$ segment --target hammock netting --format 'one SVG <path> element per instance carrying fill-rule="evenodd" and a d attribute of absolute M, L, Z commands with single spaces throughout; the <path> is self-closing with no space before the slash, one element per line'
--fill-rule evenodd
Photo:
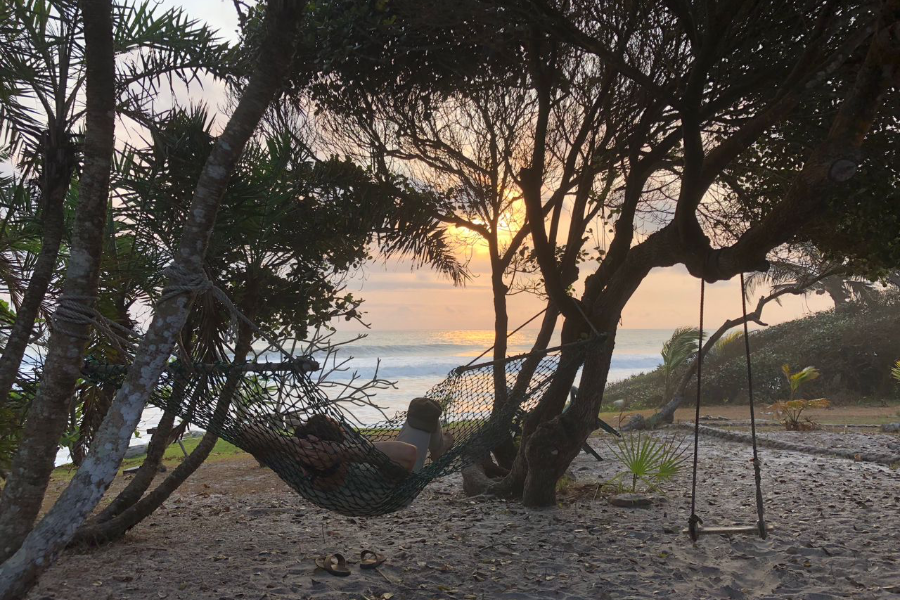
<path fill-rule="evenodd" d="M 171 361 L 148 402 L 173 413 L 252 454 L 307 500 L 319 506 L 348 516 L 374 516 L 390 513 L 409 505 L 431 480 L 457 471 L 479 460 L 509 433 L 515 413 L 532 409 L 551 382 L 558 367 L 560 348 L 454 370 L 425 395 L 442 405 L 442 430 L 452 433 L 456 441 L 448 451 L 412 474 L 392 461 L 373 444 L 395 439 L 407 418 L 403 412 L 380 423 L 362 426 L 351 422 L 342 409 L 334 404 L 309 376 L 315 365 L 310 359 L 284 356 L 281 363 L 249 362 L 242 364 L 189 364 Z M 336 441 L 300 436 L 298 429 L 314 415 L 325 415 L 339 432 Z M 87 363 L 84 376 L 103 384 L 120 386 L 126 372 L 123 366 Z M 495 369 L 502 370 L 509 396 L 501 408 L 494 408 Z"/>

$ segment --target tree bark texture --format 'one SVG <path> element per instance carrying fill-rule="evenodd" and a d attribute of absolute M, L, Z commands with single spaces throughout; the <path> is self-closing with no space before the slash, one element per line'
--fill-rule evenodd
<path fill-rule="evenodd" d="M 160 484 L 144 497 L 140 497 L 126 505 L 124 500 L 114 515 L 102 521 L 89 523 L 79 529 L 72 541 L 74 543 L 101 544 L 121 538 L 133 527 L 148 517 L 165 502 L 178 487 L 201 466 L 215 446 L 218 438 L 214 433 L 207 431 L 197 446 L 184 461 L 175 468 Z M 214 409 L 213 422 L 221 422 L 227 414 L 245 372 L 234 372 L 229 375 Z M 238 363 L 245 361 L 252 347 L 253 333 L 247 323 L 241 322 L 233 362 Z M 249 284 L 241 311 L 250 319 L 254 319 L 259 296 L 258 289 L 255 284 Z M 150 475 L 142 492 L 146 490 L 154 477 Z M 152 467 L 155 473 L 159 460 Z M 135 497 L 133 492 L 127 500 Z M 161 445 L 165 449 L 165 440 Z"/>
<path fill-rule="evenodd" d="M 186 320 L 194 296 L 182 294 L 160 303 L 138 350 L 131 368 L 94 442 L 93 450 L 55 505 L 17 551 L 0 569 L 0 600 L 17 597 L 25 593 L 43 570 L 49 567 L 102 497 L 116 473 L 147 399 L 152 392 L 174 348 L 178 334 Z M 265 32 L 255 70 L 235 110 L 209 156 L 199 179 L 175 261 L 185 272 L 202 273 L 202 264 L 221 198 L 242 152 L 270 103 L 279 91 L 290 66 L 294 52 L 298 22 L 305 9 L 305 3 L 274 0 L 268 4 L 264 26 Z M 97 4 L 109 9 L 109 2 L 83 0 L 86 25 L 89 13 L 96 14 Z"/>
<path fill-rule="evenodd" d="M 112 519 L 139 501 L 143 495 L 151 485 L 157 474 L 165 451 L 169 444 L 169 437 L 174 425 L 175 413 L 166 411 L 163 415 L 150 439 L 145 459 L 126 487 L 116 497 L 112 502 L 101 511 L 91 523 L 96 524 L 103 523 Z"/>
<path fill-rule="evenodd" d="M 115 113 L 115 71 L 110 0 L 93 0 L 84 3 L 85 57 L 87 76 L 86 103 L 86 130 L 84 142 L 84 163 L 70 255 L 62 297 L 79 298 L 92 305 L 97 290 L 109 192 L 110 167 L 114 148 Z M 66 323 L 66 327 L 53 329 L 40 388 L 28 411 L 22 440 L 0 503 L 0 560 L 6 560 L 17 550 L 31 529 L 40 507 L 55 461 L 58 443 L 66 425 L 69 404 L 81 370 L 86 341 L 91 325 L 83 323 Z"/>
<path fill-rule="evenodd" d="M 43 166 L 42 189 L 41 249 L 35 262 L 31 277 L 16 313 L 16 319 L 10 332 L 0 360 L 0 405 L 6 401 L 15 383 L 26 350 L 34 330 L 34 325 L 57 266 L 59 251 L 65 232 L 64 207 L 75 163 L 74 151 L 68 138 L 67 132 L 58 130 L 46 136 Z"/>

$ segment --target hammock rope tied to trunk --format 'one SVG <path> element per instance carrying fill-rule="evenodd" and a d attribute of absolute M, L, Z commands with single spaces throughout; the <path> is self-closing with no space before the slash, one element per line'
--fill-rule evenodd
<path fill-rule="evenodd" d="M 443 429 L 453 435 L 456 442 L 436 460 L 412 473 L 392 461 L 374 445 L 379 442 L 394 440 L 406 421 L 405 412 L 376 424 L 361 427 L 350 422 L 343 409 L 330 400 L 309 376 L 320 367 L 312 358 L 293 356 L 284 346 L 251 324 L 256 335 L 267 340 L 280 356 L 279 362 L 189 363 L 172 357 L 148 402 L 214 434 L 256 457 L 303 497 L 320 507 L 349 516 L 375 516 L 390 513 L 409 505 L 432 480 L 461 470 L 488 454 L 508 434 L 517 412 L 535 407 L 554 379 L 564 348 L 574 348 L 571 360 L 581 360 L 584 346 L 604 339 L 596 337 L 509 358 L 458 367 L 425 394 L 441 406 Z M 129 366 L 103 363 L 88 358 L 82 373 L 86 379 L 118 388 L 123 382 Z M 220 289 L 196 277 L 191 285 L 169 286 L 167 293 L 211 292 L 236 320 L 249 322 Z M 499 408 L 494 406 L 496 369 L 502 369 L 508 396 Z M 325 430 L 310 430 L 311 420 L 326 424 Z M 109 327 L 97 329 L 108 334 Z"/>

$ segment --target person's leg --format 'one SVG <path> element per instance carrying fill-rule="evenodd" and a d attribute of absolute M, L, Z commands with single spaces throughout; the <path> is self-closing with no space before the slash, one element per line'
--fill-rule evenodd
<path fill-rule="evenodd" d="M 455 440 L 453 435 L 450 432 L 444 433 L 438 421 L 436 428 L 432 433 L 429 440 L 428 450 L 432 461 L 436 460 L 452 447 Z"/>
<path fill-rule="evenodd" d="M 392 461 L 398 464 L 408 471 L 412 471 L 416 463 L 418 452 L 416 446 L 402 441 L 384 441 L 373 443 L 374 447 L 383 453 Z"/>
<path fill-rule="evenodd" d="M 443 454 L 453 443 L 453 436 L 442 432 L 440 421 L 442 409 L 436 401 L 426 398 L 417 398 L 411 401 L 407 414 L 407 420 L 398 436 L 398 441 L 405 442 L 416 447 L 417 455 L 413 471 L 418 471 L 423 467 L 429 450 L 433 461 Z"/>

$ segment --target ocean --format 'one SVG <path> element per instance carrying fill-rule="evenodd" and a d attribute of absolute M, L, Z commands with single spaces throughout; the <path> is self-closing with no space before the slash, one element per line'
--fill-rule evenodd
<path fill-rule="evenodd" d="M 433 386 L 445 378 L 451 369 L 469 363 L 493 344 L 493 330 L 458 330 L 432 331 L 372 331 L 364 338 L 342 349 L 337 357 L 352 358 L 348 363 L 348 370 L 332 375 L 334 381 L 348 381 L 355 371 L 362 381 L 374 376 L 377 366 L 379 378 L 396 382 L 396 389 L 379 390 L 375 400 L 390 416 L 399 410 L 404 410 L 411 399 L 423 395 Z M 653 370 L 661 363 L 660 351 L 665 340 L 671 336 L 672 330 L 624 329 L 618 332 L 609 381 L 618 381 L 638 373 Z M 537 331 L 524 330 L 509 338 L 508 356 L 529 352 Z M 356 409 L 355 415 L 363 424 L 379 421 L 377 412 L 367 407 Z M 477 360 L 479 362 L 492 360 L 489 354 Z M 552 345 L 560 343 L 556 339 Z"/>
<path fill-rule="evenodd" d="M 446 377 L 451 369 L 469 363 L 493 344 L 493 332 L 489 330 L 430 330 L 426 331 L 370 331 L 360 340 L 341 346 L 335 357 L 342 365 L 342 370 L 331 372 L 329 379 L 338 384 L 349 382 L 356 375 L 358 381 L 367 381 L 377 373 L 379 378 L 394 382 L 394 387 L 378 390 L 374 400 L 388 416 L 404 410 L 411 399 L 422 395 Z M 672 330 L 652 329 L 621 329 L 617 335 L 609 382 L 619 381 L 637 373 L 653 370 L 661 363 L 660 351 L 664 342 L 671 336 Z M 147 443 L 147 429 L 155 426 L 161 415 L 161 410 L 149 406 L 143 414 L 138 427 L 139 436 L 132 439 L 132 445 Z M 526 353 L 531 347 L 536 331 L 524 330 L 509 338 L 508 355 Z M 362 423 L 370 424 L 383 420 L 384 416 L 372 407 L 352 407 L 354 418 Z M 332 341 L 339 342 L 355 338 L 357 334 L 337 332 Z M 62 450 L 57 458 L 57 464 L 65 464 L 68 460 L 67 452 Z M 487 354 L 480 361 L 491 360 Z"/>

